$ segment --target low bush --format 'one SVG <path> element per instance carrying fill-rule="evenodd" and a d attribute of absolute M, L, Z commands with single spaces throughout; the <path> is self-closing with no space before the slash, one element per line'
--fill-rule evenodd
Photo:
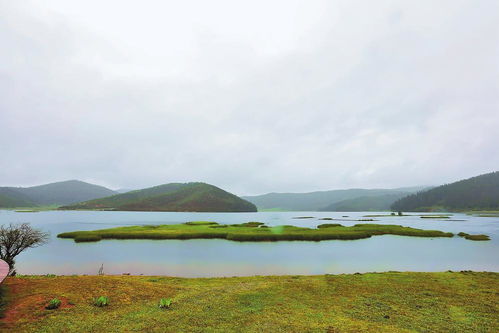
<path fill-rule="evenodd" d="M 172 299 L 170 298 L 161 298 L 159 302 L 159 308 L 166 309 L 170 308 L 172 303 Z"/>
<path fill-rule="evenodd" d="M 50 310 L 59 308 L 61 304 L 61 301 L 59 299 L 55 298 L 51 300 L 50 300 L 48 304 L 44 308 Z"/>
<path fill-rule="evenodd" d="M 94 298 L 94 305 L 98 307 L 102 307 L 110 305 L 109 304 L 109 300 L 107 296 L 101 296 L 97 298 Z"/>

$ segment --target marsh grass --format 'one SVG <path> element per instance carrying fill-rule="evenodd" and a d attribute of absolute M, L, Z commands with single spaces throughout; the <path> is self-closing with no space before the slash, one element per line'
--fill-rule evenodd
<path fill-rule="evenodd" d="M 469 240 L 478 241 L 486 241 L 490 240 L 490 237 L 487 235 L 482 234 L 472 235 L 467 233 L 461 232 L 457 234 L 459 236 Z"/>
<path fill-rule="evenodd" d="M 322 224 L 317 226 L 317 228 L 322 229 L 322 228 L 339 227 L 343 227 L 343 225 L 339 224 L 328 223 L 326 224 Z"/>
<path fill-rule="evenodd" d="M 352 240 L 366 238 L 377 235 L 393 235 L 427 237 L 453 237 L 452 233 L 435 230 L 425 230 L 395 225 L 367 224 L 358 224 L 348 227 L 337 224 L 324 224 L 317 228 L 309 228 L 292 226 L 288 225 L 268 227 L 259 222 L 251 222 L 226 226 L 219 225 L 214 222 L 205 222 L 199 223 L 189 222 L 184 224 L 166 225 L 161 225 L 153 229 L 142 226 L 121 227 L 91 231 L 78 231 L 59 234 L 59 238 L 72 238 L 76 242 L 98 241 L 102 239 L 150 239 L 154 240 L 167 239 L 223 239 L 235 241 L 306 241 L 339 240 Z"/>
<path fill-rule="evenodd" d="M 184 223 L 186 225 L 196 226 L 213 225 L 218 225 L 218 223 L 217 222 L 207 221 L 193 221 Z"/>

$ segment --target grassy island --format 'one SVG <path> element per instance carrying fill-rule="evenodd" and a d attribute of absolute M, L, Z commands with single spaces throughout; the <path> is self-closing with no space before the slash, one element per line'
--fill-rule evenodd
<path fill-rule="evenodd" d="M 482 234 L 474 235 L 469 234 L 467 233 L 461 232 L 457 234 L 459 235 L 457 236 L 463 237 L 466 239 L 470 240 L 479 241 L 486 241 L 490 240 L 490 237 L 487 235 Z"/>
<path fill-rule="evenodd" d="M 367 238 L 376 235 L 394 235 L 428 237 L 453 237 L 452 233 L 433 230 L 425 230 L 395 225 L 371 224 L 357 224 L 350 227 L 346 227 L 339 224 L 326 224 L 320 225 L 316 228 L 310 228 L 291 226 L 286 225 L 269 227 L 260 222 L 251 222 L 229 225 L 205 221 L 198 221 L 181 224 L 133 226 L 121 227 L 91 231 L 77 231 L 58 234 L 58 238 L 71 238 L 78 242 L 86 242 L 99 241 L 103 239 L 207 239 L 211 238 L 238 241 L 286 241 L 299 240 L 303 241 L 340 240 L 351 240 Z"/>
<path fill-rule="evenodd" d="M 4 318 L 0 320 L 0 331 L 13 332 L 269 332 L 498 332 L 499 274 L 470 272 L 414 273 L 385 272 L 378 273 L 308 276 L 268 276 L 217 278 L 181 278 L 157 276 L 28 276 L 7 278 L 2 287 L 6 304 Z M 108 300 L 108 306 L 96 307 L 94 298 L 103 296 Z M 59 308 L 51 310 L 45 308 L 54 297 L 61 301 Z M 172 299 L 171 306 L 165 310 L 159 307 L 160 298 Z"/>

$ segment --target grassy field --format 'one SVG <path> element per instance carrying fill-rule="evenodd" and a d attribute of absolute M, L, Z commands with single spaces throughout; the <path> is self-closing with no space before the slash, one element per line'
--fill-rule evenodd
<path fill-rule="evenodd" d="M 193 279 L 166 277 L 126 276 L 38 276 L 10 277 L 3 283 L 8 304 L 1 323 L 0 330 L 16 332 L 127 332 L 138 331 L 161 332 L 450 332 L 499 332 L 499 273 L 452 272 L 440 273 L 404 273 L 392 272 L 347 275 L 242 277 L 224 278 L 199 278 Z M 61 302 L 60 308 L 46 311 L 45 307 L 52 298 L 58 298 Z M 172 306 L 168 309 L 160 309 L 158 305 L 160 298 L 173 298 Z M 109 306 L 96 307 L 93 298 L 107 295 Z"/>
<path fill-rule="evenodd" d="M 321 225 L 317 228 L 307 228 L 291 226 L 280 226 L 268 227 L 259 222 L 250 222 L 233 225 L 226 225 L 213 222 L 198 221 L 181 224 L 120 227 L 91 231 L 79 231 L 62 233 L 57 236 L 63 238 L 71 238 L 78 242 L 98 241 L 102 239 L 190 239 L 217 238 L 238 241 L 264 241 L 295 240 L 314 241 L 338 239 L 349 240 L 366 238 L 376 235 L 383 235 L 387 234 L 408 236 L 431 237 L 452 237 L 454 234 L 435 230 L 425 230 L 395 225 L 367 224 L 358 224 L 350 227 L 346 227 L 336 224 L 327 224 Z"/>

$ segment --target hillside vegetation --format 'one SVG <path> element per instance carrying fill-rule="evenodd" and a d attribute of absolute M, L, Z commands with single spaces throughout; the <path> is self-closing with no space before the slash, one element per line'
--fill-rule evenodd
<path fill-rule="evenodd" d="M 0 187 L 0 208 L 28 207 L 58 205 L 65 205 L 87 200 L 104 197 L 117 193 L 105 187 L 76 180 L 71 180 L 30 187 Z"/>
<path fill-rule="evenodd" d="M 28 196 L 19 191 L 15 188 L 5 187 L 0 187 L 0 208 L 28 207 L 37 206 Z"/>
<path fill-rule="evenodd" d="M 356 199 L 360 201 L 365 200 L 360 198 L 377 196 L 392 195 L 405 195 L 419 191 L 427 187 L 411 187 L 409 188 L 387 189 L 350 189 L 340 190 L 320 191 L 304 193 L 271 193 L 255 196 L 244 196 L 243 198 L 255 204 L 261 210 L 276 210 L 299 211 L 313 211 L 330 210 L 334 204 L 345 200 Z M 366 209 L 358 209 L 362 211 Z"/>
<path fill-rule="evenodd" d="M 499 172 L 493 172 L 464 180 L 436 187 L 430 190 L 416 193 L 403 198 L 397 201 L 392 205 L 392 209 L 398 211 L 435 211 L 439 210 L 444 211 L 491 210 L 499 210 Z"/>
<path fill-rule="evenodd" d="M 61 207 L 61 209 L 100 209 L 130 211 L 179 211 L 202 212 L 253 212 L 257 210 L 253 204 L 215 186 L 203 183 L 172 183 L 115 195 L 104 198 L 83 202 L 73 205 Z"/>
<path fill-rule="evenodd" d="M 31 276 L 7 278 L 3 286 L 6 291 L 7 308 L 0 323 L 0 331 L 11 332 L 329 332 L 443 332 L 498 332 L 499 273 L 454 272 L 434 273 L 389 272 L 381 273 L 304 276 L 266 276 L 219 278 L 182 278 L 158 276 Z M 108 296 L 109 306 L 95 307 L 93 297 Z M 53 297 L 61 300 L 60 309 L 46 310 L 45 306 Z M 172 298 L 172 306 L 168 309 L 158 308 L 159 298 Z"/>
<path fill-rule="evenodd" d="M 396 201 L 410 194 L 411 193 L 405 192 L 398 193 L 373 196 L 364 196 L 356 198 L 339 201 L 321 209 L 321 211 L 337 211 L 344 212 L 367 211 L 385 211 L 390 210 L 391 205 Z"/>

